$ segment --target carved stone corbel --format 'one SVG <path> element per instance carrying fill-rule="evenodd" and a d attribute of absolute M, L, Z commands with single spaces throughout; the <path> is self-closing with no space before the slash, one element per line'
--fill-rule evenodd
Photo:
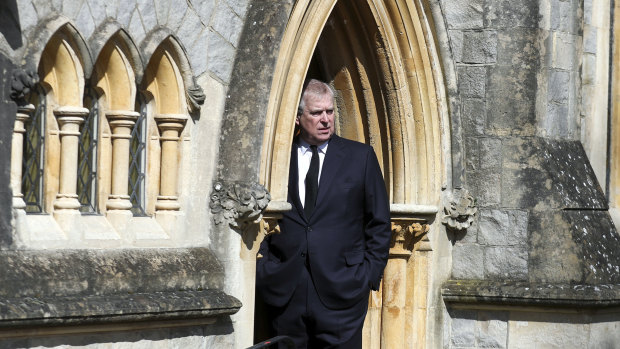
<path fill-rule="evenodd" d="M 473 222 L 478 210 L 476 206 L 475 200 L 466 189 L 455 189 L 448 204 L 444 208 L 444 215 L 442 219 L 442 223 L 452 230 L 464 230 L 470 227 Z"/>
<path fill-rule="evenodd" d="M 17 69 L 13 71 L 13 75 L 11 85 L 11 90 L 10 97 L 20 106 L 28 104 L 27 100 L 39 79 L 37 72 L 32 70 Z"/>
<path fill-rule="evenodd" d="M 216 225 L 226 223 L 232 228 L 240 232 L 244 231 L 253 224 L 259 223 L 263 217 L 263 213 L 271 199 L 270 195 L 264 186 L 257 183 L 217 181 L 214 185 L 211 197 L 210 208 Z"/>
<path fill-rule="evenodd" d="M 414 250 L 419 250 L 420 244 L 424 240 L 428 241 L 427 234 L 429 230 L 429 224 L 423 220 L 416 218 L 394 218 L 391 223 L 392 229 L 392 239 L 389 254 L 390 258 L 409 258 Z"/>

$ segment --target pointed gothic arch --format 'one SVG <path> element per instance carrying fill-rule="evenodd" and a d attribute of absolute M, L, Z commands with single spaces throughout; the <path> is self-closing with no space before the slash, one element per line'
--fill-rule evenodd
<path fill-rule="evenodd" d="M 437 243 L 438 222 L 435 218 L 441 198 L 441 188 L 447 184 L 446 164 L 449 134 L 441 68 L 435 48 L 432 19 L 426 17 L 430 11 L 424 1 L 384 0 L 296 1 L 283 35 L 282 44 L 276 63 L 267 110 L 262 147 L 260 180 L 271 194 L 272 200 L 267 209 L 263 232 L 267 234 L 277 223 L 278 211 L 287 210 L 286 204 L 290 150 L 294 130 L 294 117 L 304 81 L 307 77 L 318 77 L 329 82 L 336 89 L 337 133 L 372 145 L 380 160 L 391 201 L 393 238 L 389 261 L 384 274 L 383 291 L 371 294 L 364 339 L 369 347 L 399 348 L 408 343 L 414 347 L 425 347 L 427 342 L 432 262 L 433 243 L 428 239 L 430 234 Z"/>

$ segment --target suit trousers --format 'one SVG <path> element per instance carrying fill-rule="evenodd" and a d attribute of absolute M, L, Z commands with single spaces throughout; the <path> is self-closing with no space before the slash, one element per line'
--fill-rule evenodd
<path fill-rule="evenodd" d="M 308 348 L 313 349 L 325 348 L 358 349 L 362 348 L 362 330 L 365 317 L 368 307 L 368 297 L 364 297 L 361 301 L 350 308 L 340 310 L 330 309 L 324 306 L 319 297 L 314 286 L 310 273 L 306 266 L 302 272 L 300 280 L 289 302 L 283 307 L 268 306 L 267 310 L 274 330 L 279 335 L 286 335 L 293 339 L 298 349 Z"/>

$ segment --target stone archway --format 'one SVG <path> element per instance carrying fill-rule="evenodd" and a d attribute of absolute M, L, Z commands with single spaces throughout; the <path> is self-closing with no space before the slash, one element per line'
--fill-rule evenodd
<path fill-rule="evenodd" d="M 439 230 L 435 217 L 440 199 L 441 186 L 446 182 L 445 160 L 447 149 L 447 109 L 443 102 L 442 75 L 434 47 L 433 35 L 423 2 L 394 0 L 342 1 L 329 0 L 313 1 L 305 0 L 296 2 L 284 33 L 276 65 L 267 112 L 261 157 L 260 181 L 271 194 L 272 201 L 267 208 L 261 231 L 266 234 L 277 232 L 277 217 L 290 206 L 286 203 L 290 146 L 293 137 L 294 117 L 303 82 L 308 74 L 328 81 L 335 87 L 337 103 L 337 132 L 343 136 L 365 142 L 373 146 L 380 160 L 391 201 L 393 236 L 393 244 L 381 291 L 372 293 L 365 331 L 365 347 L 372 348 L 426 347 L 429 290 L 434 232 Z"/>

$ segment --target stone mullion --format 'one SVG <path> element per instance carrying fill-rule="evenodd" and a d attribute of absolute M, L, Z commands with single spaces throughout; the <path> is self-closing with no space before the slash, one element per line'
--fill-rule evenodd
<path fill-rule="evenodd" d="M 111 191 L 106 206 L 108 210 L 130 210 L 132 207 L 128 193 L 129 171 L 129 158 L 132 128 L 139 116 L 139 112 L 129 111 L 108 111 L 106 114 L 112 133 L 112 182 Z"/>
<path fill-rule="evenodd" d="M 59 191 L 54 202 L 54 209 L 59 210 L 78 210 L 80 206 L 77 193 L 77 184 L 78 152 L 80 132 L 79 127 L 84 121 L 89 112 L 86 108 L 71 106 L 62 106 L 53 111 L 60 128 L 59 134 L 61 143 L 60 162 L 60 170 Z"/>
<path fill-rule="evenodd" d="M 10 181 L 13 194 L 13 207 L 16 209 L 26 209 L 26 204 L 23 198 L 22 187 L 23 165 L 23 152 L 24 136 L 26 132 L 25 124 L 31 116 L 35 108 L 31 103 L 23 106 L 18 107 L 12 138 L 11 164 L 10 173 Z"/>
<path fill-rule="evenodd" d="M 162 211 L 177 211 L 181 208 L 178 199 L 177 187 L 178 173 L 178 150 L 180 135 L 185 125 L 187 118 L 184 114 L 159 114 L 155 116 L 155 120 L 160 131 L 161 152 L 160 173 L 160 189 L 155 208 Z"/>

